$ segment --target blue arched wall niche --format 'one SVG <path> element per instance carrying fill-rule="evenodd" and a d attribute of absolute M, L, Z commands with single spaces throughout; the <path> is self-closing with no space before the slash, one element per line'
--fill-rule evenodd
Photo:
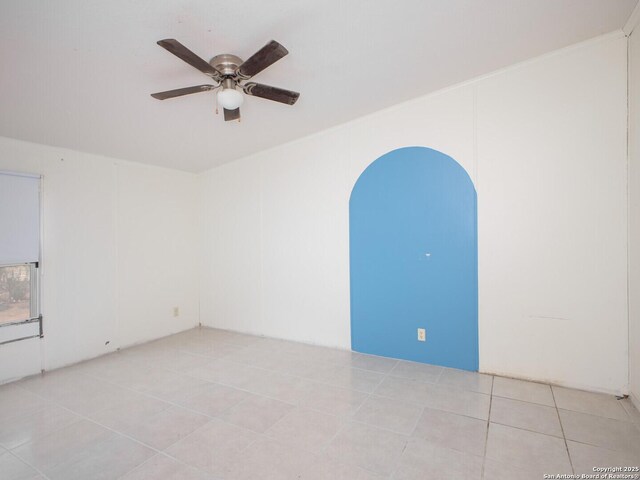
<path fill-rule="evenodd" d="M 465 170 L 452 158 L 438 151 L 423 147 L 407 147 L 392 151 L 375 160 L 361 175 L 354 186 L 350 200 L 350 270 L 352 347 L 354 351 L 474 371 L 478 371 L 477 199 L 474 185 Z M 417 328 L 426 328 L 426 342 L 417 341 Z"/>

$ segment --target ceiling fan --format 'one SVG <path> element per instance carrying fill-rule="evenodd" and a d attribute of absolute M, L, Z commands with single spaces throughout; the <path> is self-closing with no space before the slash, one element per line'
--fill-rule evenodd
<path fill-rule="evenodd" d="M 240 108 L 245 97 L 236 88 L 240 87 L 245 94 L 292 105 L 296 102 L 300 94 L 296 92 L 253 82 L 246 82 L 251 78 L 288 54 L 288 50 L 273 39 L 245 61 L 234 55 L 228 54 L 215 55 L 208 63 L 187 48 L 175 39 L 164 39 L 156 43 L 211 78 L 216 84 L 206 84 L 150 94 L 154 98 L 162 100 L 195 93 L 220 89 L 217 93 L 218 104 L 224 108 L 224 121 L 240 120 Z"/>

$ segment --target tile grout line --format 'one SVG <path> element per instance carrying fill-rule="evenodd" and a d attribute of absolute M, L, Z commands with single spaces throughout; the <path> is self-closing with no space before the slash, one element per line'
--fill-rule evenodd
<path fill-rule="evenodd" d="M 562 436 L 554 435 L 536 430 L 532 430 L 528 428 L 521 427 L 512 425 L 507 423 L 503 423 L 496 421 L 491 421 L 492 424 L 501 426 L 532 433 L 558 439 L 563 439 L 564 437 Z"/>
<path fill-rule="evenodd" d="M 28 466 L 34 470 L 40 475 L 46 479 L 46 480 L 50 480 L 50 477 L 44 473 L 44 472 L 25 460 L 20 457 L 11 451 L 12 450 L 5 449 L 5 453 L 9 454 L 10 455 L 14 458 Z"/>
<path fill-rule="evenodd" d="M 424 412 L 424 408 L 425 407 L 421 406 L 421 412 L 418 417 L 410 434 L 407 435 L 408 439 L 403 447 L 401 454 L 396 463 L 391 470 L 391 471 L 387 476 L 388 479 L 392 479 L 395 475 L 399 467 L 405 452 L 407 446 L 409 442 L 412 437 L 414 431 Z M 397 360 L 394 366 L 386 372 L 383 378 L 370 395 L 369 398 L 370 400 L 374 394 L 375 395 L 381 398 L 385 398 L 389 399 L 391 397 L 387 397 L 375 393 L 382 384 L 387 378 L 393 377 L 392 372 L 395 370 L 402 360 Z M 399 399 L 391 399 L 396 401 Z"/>
<path fill-rule="evenodd" d="M 353 413 L 346 415 L 337 415 L 311 407 L 298 404 L 290 404 L 296 408 L 277 421 L 264 432 L 264 435 L 270 438 L 273 438 L 266 433 L 288 417 L 294 414 L 296 410 L 306 409 L 313 412 L 331 416 L 340 420 L 345 424 L 350 423 L 358 423 L 363 425 L 374 426 L 365 422 L 360 422 L 354 419 L 354 418 L 362 406 L 373 396 L 373 392 L 365 392 L 358 390 L 353 390 L 359 393 L 365 393 L 367 396 L 360 404 Z M 342 424 L 338 430 L 322 449 L 324 451 L 329 444 L 333 441 L 344 427 Z M 374 390 L 380 385 L 387 375 L 387 373 L 381 372 L 375 372 L 382 374 L 382 378 L 378 384 L 372 389 Z M 376 427 L 390 433 L 403 434 L 381 427 Z M 348 388 L 346 387 L 338 387 L 334 385 L 326 384 L 335 388 Z M 247 390 L 247 392 L 256 395 L 262 395 L 252 392 Z M 307 381 L 308 379 L 300 377 L 296 377 Z M 275 399 L 285 403 L 283 400 Z M 370 372 L 371 370 L 365 370 Z M 315 380 L 310 381 L 315 382 Z"/>
<path fill-rule="evenodd" d="M 396 361 L 393 367 L 386 372 L 384 372 L 381 380 L 360 404 L 344 423 L 334 437 L 327 443 L 323 449 L 324 453 L 328 447 L 346 428 L 350 422 L 356 422 L 354 419 L 357 414 L 365 403 L 372 398 L 375 392 L 384 381 L 398 365 L 400 361 Z M 397 468 L 397 464 L 392 468 L 390 473 L 385 477 L 390 479 Z M 378 473 L 365 468 L 359 467 L 366 471 L 368 471 L 377 475 Z M 376 426 L 368 424 L 365 424 L 370 427 L 376 428 Z M 406 447 L 406 442 L 403 448 L 403 454 Z M 402 455 L 401 455 L 397 462 L 399 462 Z M 389 430 L 383 429 L 381 429 L 387 431 Z M 363 422 L 358 423 L 364 424 Z"/>
<path fill-rule="evenodd" d="M 568 448 L 568 444 L 561 418 L 559 413 L 559 409 L 556 402 L 554 389 L 550 386 L 551 391 L 557 416 L 559 422 L 566 451 L 572 473 L 575 474 L 575 469 L 573 466 L 571 455 Z"/>
<path fill-rule="evenodd" d="M 174 461 L 179 464 L 199 472 L 208 477 L 212 474 L 211 473 L 199 467 L 185 462 L 169 454 L 164 451 L 157 451 L 156 453 L 147 459 L 143 462 L 137 465 L 131 469 L 118 476 L 115 480 L 119 480 L 125 477 L 136 470 L 140 468 L 144 465 L 151 462 L 155 457 L 161 456 L 169 459 Z"/>
<path fill-rule="evenodd" d="M 486 464 L 486 458 L 488 443 L 488 439 L 491 420 L 491 413 L 493 397 L 493 392 L 495 381 L 495 376 L 492 376 L 491 392 L 490 397 L 489 409 L 487 421 L 487 430 L 485 436 L 485 443 L 484 447 L 482 464 L 481 471 L 481 479 L 484 479 L 484 476 Z"/>

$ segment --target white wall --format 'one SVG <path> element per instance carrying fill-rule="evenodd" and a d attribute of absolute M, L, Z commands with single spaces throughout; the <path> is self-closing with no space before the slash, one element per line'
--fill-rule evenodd
<path fill-rule="evenodd" d="M 199 323 L 199 297 L 197 245 L 198 231 L 197 192 L 197 178 L 192 174 L 131 163 L 117 167 L 117 182 L 118 204 L 117 208 L 118 304 L 118 326 L 122 344 L 138 343 L 189 328 Z M 179 307 L 179 317 L 173 317 L 173 307 Z"/>
<path fill-rule="evenodd" d="M 19 171 L 43 174 L 43 254 L 42 307 L 45 337 L 0 346 L 0 382 L 39 372 L 41 368 L 52 369 L 111 351 L 119 347 L 148 340 L 193 327 L 198 321 L 197 237 L 196 175 L 147 166 L 73 151 L 0 138 L 0 170 Z M 180 306 L 180 317 L 173 318 L 173 306 Z"/>
<path fill-rule="evenodd" d="M 636 26 L 629 39 L 629 76 L 630 98 L 629 152 L 630 156 L 629 183 L 629 277 L 630 308 L 629 343 L 630 353 L 629 358 L 631 395 L 636 405 L 640 410 L 640 28 Z"/>
<path fill-rule="evenodd" d="M 625 391 L 627 386 L 627 283 L 626 112 L 626 38 L 619 37 L 500 74 L 478 84 L 479 240 L 481 366 L 485 370 L 604 390 Z"/>
<path fill-rule="evenodd" d="M 443 151 L 464 165 L 477 186 L 479 196 L 480 368 L 485 371 L 610 392 L 622 392 L 628 389 L 627 341 L 626 258 L 626 39 L 619 32 L 501 71 L 493 75 L 394 107 L 315 135 L 225 165 L 201 175 L 201 198 L 203 267 L 201 273 L 201 322 L 212 326 L 346 348 L 350 347 L 348 233 L 348 200 L 355 181 L 368 164 L 391 149 L 411 145 L 423 145 Z"/>

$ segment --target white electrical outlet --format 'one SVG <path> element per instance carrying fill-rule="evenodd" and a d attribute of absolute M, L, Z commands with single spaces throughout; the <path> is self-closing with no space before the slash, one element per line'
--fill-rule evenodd
<path fill-rule="evenodd" d="M 173 307 L 173 315 L 174 317 L 178 317 L 180 314 L 180 312 L 179 307 L 175 306 L 177 307 Z"/>
<path fill-rule="evenodd" d="M 418 341 L 425 342 L 426 340 L 426 330 L 423 328 L 418 328 L 417 331 Z"/>

